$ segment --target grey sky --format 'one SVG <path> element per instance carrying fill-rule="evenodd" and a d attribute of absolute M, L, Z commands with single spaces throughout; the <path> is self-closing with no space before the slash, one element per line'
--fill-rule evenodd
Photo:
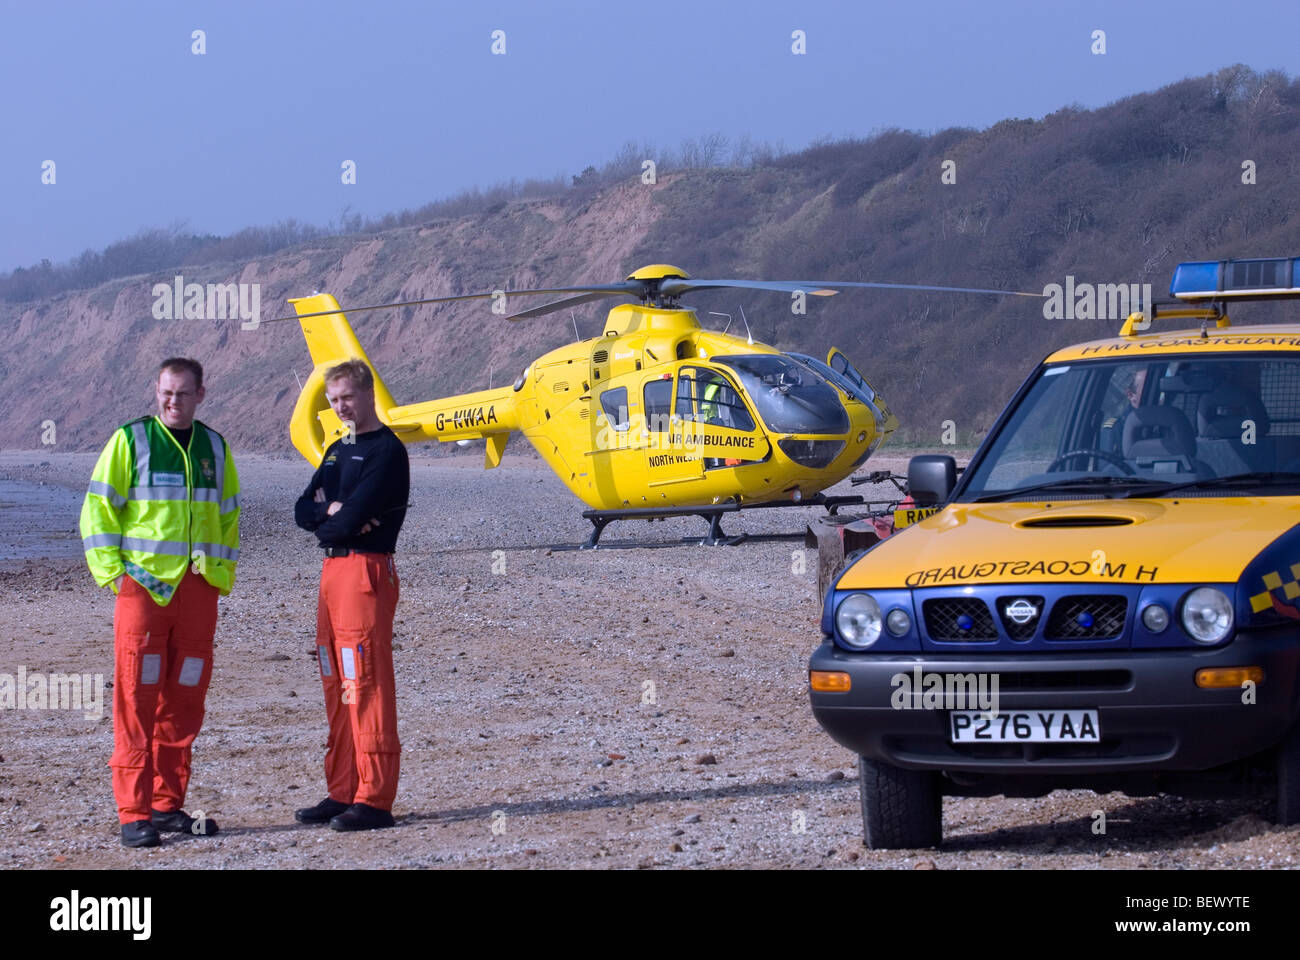
<path fill-rule="evenodd" d="M 954 125 L 984 127 L 1006 117 L 1039 117 L 1069 103 L 1090 107 L 1232 64 L 1300 73 L 1300 4 L 1155 0 L 840 2 L 524 2 L 191 2 L 3 2 L 0 15 L 0 269 L 66 258 L 149 227 L 182 224 L 195 231 L 221 233 L 287 218 L 325 224 L 347 208 L 367 215 L 414 207 L 477 185 L 574 173 L 609 160 L 628 139 L 676 149 L 683 139 L 715 132 L 801 148 L 820 136 L 859 136 L 890 126 L 931 131 Z M 356 185 L 340 182 L 344 160 L 356 162 Z M 1106 55 L 1092 54 L 1093 30 L 1105 30 Z M 193 54 L 192 31 L 205 30 L 206 54 Z M 805 31 L 806 55 L 792 53 L 794 30 Z M 494 30 L 505 32 L 505 55 L 492 54 Z M 55 184 L 41 183 L 45 160 L 55 161 Z"/>

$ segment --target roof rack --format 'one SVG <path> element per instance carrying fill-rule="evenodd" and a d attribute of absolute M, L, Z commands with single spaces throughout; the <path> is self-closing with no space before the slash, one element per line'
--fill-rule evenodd
<path fill-rule="evenodd" d="M 1188 306 L 1180 301 L 1154 301 L 1145 310 L 1130 313 L 1120 329 L 1120 337 L 1130 337 L 1147 330 L 1156 318 L 1177 319 L 1200 319 L 1203 323 L 1213 320 L 1218 328 L 1231 327 L 1231 322 L 1222 304 L 1217 303 L 1206 306 Z"/>

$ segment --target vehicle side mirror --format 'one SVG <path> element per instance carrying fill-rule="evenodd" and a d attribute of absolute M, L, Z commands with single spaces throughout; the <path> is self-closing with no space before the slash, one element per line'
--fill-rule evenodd
<path fill-rule="evenodd" d="M 956 463 L 953 457 L 945 455 L 919 455 L 910 459 L 908 466 L 908 492 L 918 507 L 934 506 L 946 501 L 956 484 Z"/>

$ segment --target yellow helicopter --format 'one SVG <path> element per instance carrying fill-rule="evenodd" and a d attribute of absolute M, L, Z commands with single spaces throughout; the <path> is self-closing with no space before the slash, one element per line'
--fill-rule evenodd
<path fill-rule="evenodd" d="M 567 487 L 591 509 L 583 513 L 596 527 L 587 546 L 595 547 L 605 525 L 616 519 L 699 514 L 712 524 L 706 543 L 735 542 L 721 534 L 720 515 L 743 506 L 828 503 L 820 492 L 852 474 L 898 426 L 884 401 L 841 352 L 832 348 L 824 362 L 721 331 L 703 329 L 694 311 L 678 304 L 682 294 L 702 289 L 743 288 L 786 292 L 794 296 L 831 296 L 840 288 L 864 287 L 1002 294 L 1006 291 L 886 283 L 694 280 L 678 267 L 660 264 L 642 267 L 622 282 L 595 286 L 499 291 L 354 308 L 354 312 L 422 304 L 546 294 L 566 297 L 507 317 L 513 321 L 542 315 L 613 295 L 637 299 L 610 309 L 601 335 L 560 347 L 531 362 L 510 386 L 399 406 L 360 345 L 342 309 L 330 293 L 291 299 L 315 365 L 297 400 L 289 431 L 295 447 L 312 465 L 318 465 L 328 444 L 347 432 L 325 398 L 324 371 L 349 357 L 364 360 L 374 372 L 377 415 L 405 442 L 485 440 L 485 469 L 499 466 L 510 434 L 520 431 Z"/>

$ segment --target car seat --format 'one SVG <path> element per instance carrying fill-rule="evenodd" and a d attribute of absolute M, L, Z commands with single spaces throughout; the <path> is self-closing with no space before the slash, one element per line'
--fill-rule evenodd
<path fill-rule="evenodd" d="M 1221 477 L 1249 472 L 1273 470 L 1276 462 L 1275 440 L 1268 436 L 1270 421 L 1266 410 L 1259 397 L 1236 385 L 1223 383 L 1201 397 L 1197 409 L 1198 438 L 1197 455 Z M 1242 425 L 1246 421 L 1254 422 L 1253 443 L 1244 443 L 1248 430 Z"/>
<path fill-rule="evenodd" d="M 1134 409 L 1125 421 L 1122 448 L 1126 459 L 1134 461 L 1139 473 L 1172 474 L 1195 474 L 1197 479 L 1216 476 L 1211 467 L 1197 458 L 1198 448 L 1196 437 L 1186 416 L 1175 407 L 1146 405 Z"/>

